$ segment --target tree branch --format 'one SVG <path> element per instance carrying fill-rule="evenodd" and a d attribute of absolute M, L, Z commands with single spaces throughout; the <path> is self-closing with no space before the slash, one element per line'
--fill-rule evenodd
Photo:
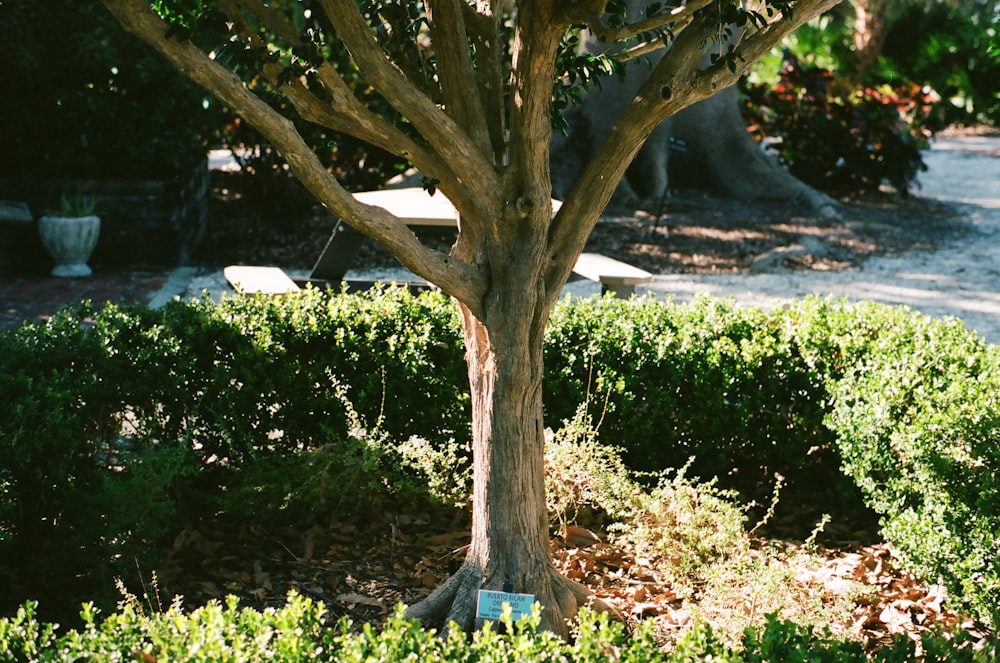
<path fill-rule="evenodd" d="M 145 0 L 100 0 L 126 28 L 158 50 L 176 67 L 197 83 L 243 114 L 283 155 L 296 177 L 330 210 L 359 230 L 385 244 L 404 266 L 438 286 L 474 311 L 480 311 L 480 303 L 486 288 L 485 278 L 479 270 L 455 258 L 426 247 L 402 221 L 382 209 L 358 203 L 325 169 L 295 129 L 292 123 L 247 89 L 236 75 L 208 58 L 202 51 L 189 42 L 167 38 L 166 24 L 152 12 Z"/>
<path fill-rule="evenodd" d="M 469 6 L 462 0 L 426 0 L 429 27 L 437 61 L 437 69 L 445 110 L 468 134 L 484 155 L 491 154 L 491 146 L 481 97 L 478 93 L 477 81 L 468 45 L 469 41 L 461 6 Z"/>
<path fill-rule="evenodd" d="M 616 43 L 636 36 L 644 32 L 659 29 L 671 24 L 691 20 L 695 12 L 711 4 L 717 0 L 690 0 L 685 4 L 677 6 L 664 12 L 618 28 L 611 28 L 600 18 L 588 22 L 588 28 L 595 37 L 602 43 Z"/>
<path fill-rule="evenodd" d="M 550 229 L 549 249 L 551 258 L 546 277 L 549 292 L 558 298 L 558 288 L 568 277 L 575 258 L 582 250 L 596 222 L 626 170 L 653 129 L 663 121 L 684 108 L 710 96 L 736 82 L 749 66 L 732 71 L 721 61 L 701 70 L 700 66 L 705 52 L 701 47 L 702 36 L 693 30 L 683 30 L 672 43 L 668 55 L 661 60 L 645 83 L 641 86 L 631 104 L 624 110 L 568 194 Z M 751 64 L 768 51 L 786 35 L 842 0 L 801 0 L 795 4 L 792 18 L 779 16 L 745 38 L 735 53 Z"/>
<path fill-rule="evenodd" d="M 435 150 L 444 151 L 455 172 L 467 174 L 459 180 L 472 191 L 471 201 L 485 201 L 490 191 L 495 191 L 498 185 L 491 162 L 487 161 L 467 134 L 396 68 L 377 44 L 370 30 L 359 13 L 353 0 L 321 0 L 322 5 L 342 41 L 347 47 L 365 78 L 391 105 L 406 116 L 418 131 Z M 485 218 L 487 209 L 480 204 L 470 209 L 458 208 L 460 213 L 471 220 Z"/>
<path fill-rule="evenodd" d="M 226 14 L 235 19 L 233 10 L 246 9 L 270 29 L 281 39 L 290 44 L 301 43 L 300 34 L 286 17 L 273 9 L 265 6 L 258 0 L 222 0 L 220 6 Z"/>
<path fill-rule="evenodd" d="M 504 193 L 517 195 L 516 207 L 515 215 L 526 219 L 530 210 L 544 206 L 547 211 L 543 218 L 547 227 L 551 216 L 551 185 L 549 156 L 552 132 L 551 121 L 552 86 L 556 76 L 555 65 L 556 55 L 562 35 L 569 24 L 559 24 L 560 18 L 551 12 L 547 2 L 522 3 L 514 37 L 512 63 L 511 88 L 512 95 L 511 128 L 520 134 L 512 137 L 511 164 L 513 176 L 521 181 L 507 183 L 515 188 Z M 544 185 L 544 190 L 528 190 L 520 187 L 531 183 Z"/>
<path fill-rule="evenodd" d="M 616 60 L 620 62 L 625 62 L 637 59 L 650 53 L 668 48 L 669 46 L 659 41 L 645 41 L 628 48 L 623 51 L 612 56 Z M 693 23 L 693 18 L 689 18 L 674 27 L 673 31 L 674 39 L 683 31 Z"/>
<path fill-rule="evenodd" d="M 506 116 L 506 79 L 502 62 L 502 46 L 500 42 L 500 23 L 502 19 L 499 13 L 495 13 L 492 4 L 489 0 L 479 0 L 475 8 L 465 2 L 460 3 L 465 19 L 466 29 L 476 50 L 476 65 L 475 72 L 478 82 L 477 88 L 480 95 L 494 156 L 495 164 L 502 166 L 505 158 L 507 133 Z"/>
<path fill-rule="evenodd" d="M 329 62 L 324 60 L 316 69 L 317 77 L 330 95 L 330 100 L 319 99 L 300 78 L 279 83 L 285 70 L 278 62 L 265 62 L 261 72 L 268 81 L 282 92 L 303 119 L 354 137 L 412 162 L 424 174 L 441 182 L 440 188 L 456 206 L 471 209 L 475 204 L 465 188 L 455 184 L 459 179 L 445 161 L 377 114 L 369 110 L 354 94 Z M 233 21 L 241 36 L 257 47 L 266 47 L 265 41 L 242 18 L 240 9 L 246 9 L 278 34 L 288 44 L 301 43 L 300 35 L 294 27 L 283 15 L 263 6 L 256 0 L 221 0 L 220 7 Z"/>

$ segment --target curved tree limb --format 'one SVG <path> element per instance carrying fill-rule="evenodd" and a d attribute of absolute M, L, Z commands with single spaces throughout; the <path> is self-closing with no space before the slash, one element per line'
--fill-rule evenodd
<path fill-rule="evenodd" d="M 717 0 L 690 0 L 686 3 L 666 10 L 662 13 L 647 18 L 618 28 L 611 28 L 603 20 L 599 19 L 588 23 L 588 28 L 600 42 L 611 44 L 629 39 L 648 31 L 655 30 L 680 22 L 690 21 L 694 14 Z"/>
<path fill-rule="evenodd" d="M 100 0 L 126 28 L 154 47 L 190 78 L 234 108 L 240 108 L 244 116 L 282 153 L 296 177 L 328 208 L 360 231 L 383 242 L 407 268 L 441 287 L 444 291 L 475 311 L 479 310 L 487 282 L 480 271 L 456 258 L 426 247 L 402 221 L 382 209 L 358 203 L 325 169 L 295 129 L 292 123 L 247 89 L 236 75 L 210 59 L 199 49 L 189 42 L 168 38 L 165 23 L 144 3 L 137 4 L 128 0 Z"/>
<path fill-rule="evenodd" d="M 249 12 L 270 29 L 280 38 L 289 43 L 300 43 L 300 34 L 286 17 L 273 9 L 264 5 L 258 0 L 222 0 L 219 6 L 228 15 L 235 20 L 239 10 L 245 10 Z M 249 26 L 246 26 L 249 34 Z"/>
<path fill-rule="evenodd" d="M 368 109 L 354 94 L 328 61 L 324 61 L 315 69 L 317 77 L 330 97 L 322 100 L 305 85 L 301 78 L 282 81 L 284 68 L 276 62 L 265 63 L 261 72 L 272 85 L 279 88 L 303 119 L 351 136 L 410 161 L 425 175 L 441 182 L 440 188 L 458 208 L 472 209 L 474 204 L 466 189 L 456 185 L 457 173 L 451 169 L 447 161 L 412 138 L 384 118 Z M 262 38 L 240 17 L 240 11 L 245 8 L 288 44 L 301 43 L 300 35 L 292 24 L 281 14 L 261 5 L 258 0 L 224 0 L 219 5 L 240 28 L 241 36 L 259 47 L 267 47 Z"/>

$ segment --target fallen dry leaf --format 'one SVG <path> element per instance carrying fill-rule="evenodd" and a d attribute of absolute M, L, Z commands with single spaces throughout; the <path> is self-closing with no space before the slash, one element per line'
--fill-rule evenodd
<path fill-rule="evenodd" d="M 350 593 L 340 594 L 335 597 L 337 601 L 351 608 L 359 604 L 377 608 L 384 613 L 386 608 L 382 601 L 375 598 L 354 592 Z"/>
<path fill-rule="evenodd" d="M 566 527 L 564 539 L 567 546 L 573 548 L 588 548 L 602 542 L 599 536 L 590 530 L 576 525 L 570 525 Z"/>

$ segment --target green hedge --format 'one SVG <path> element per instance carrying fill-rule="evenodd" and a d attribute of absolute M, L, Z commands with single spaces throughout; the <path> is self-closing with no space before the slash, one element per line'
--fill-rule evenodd
<path fill-rule="evenodd" d="M 469 638 L 457 631 L 442 637 L 405 619 L 399 609 L 379 631 L 367 625 L 359 630 L 345 619 L 336 624 L 328 623 L 323 605 L 293 594 L 281 610 L 238 609 L 235 598 L 223 605 L 215 602 L 187 613 L 175 607 L 163 613 L 146 614 L 134 602 L 102 620 L 92 606 L 83 606 L 84 627 L 56 636 L 53 625 L 38 621 L 31 603 L 24 605 L 14 617 L 0 620 L 0 662 L 99 660 L 228 661 L 243 663 L 266 661 L 297 663 L 301 661 L 335 661 L 342 663 L 421 661 L 503 662 L 522 661 L 693 663 L 763 663 L 767 661 L 823 663 L 867 662 L 896 663 L 916 660 L 917 643 L 899 635 L 868 659 L 860 645 L 773 618 L 761 629 L 748 629 L 739 648 L 728 645 L 716 638 L 708 627 L 696 627 L 676 641 L 670 653 L 664 653 L 653 637 L 653 621 L 648 621 L 627 637 L 622 625 L 584 610 L 573 643 L 537 630 L 537 616 L 512 623 L 508 618 L 498 626 L 487 626 Z M 937 635 L 922 638 L 925 663 L 946 661 L 976 663 L 994 660 L 999 650 L 994 642 L 975 652 L 959 633 L 953 640 Z"/>
<path fill-rule="evenodd" d="M 458 318 L 450 301 L 436 293 L 413 297 L 400 290 L 333 296 L 308 290 L 282 299 L 230 298 L 220 303 L 175 303 L 155 312 L 144 308 L 64 311 L 46 325 L 28 325 L 12 334 L 0 334 L 0 585 L 11 588 L 3 600 L 20 602 L 48 587 L 55 596 L 84 599 L 128 568 L 157 546 L 177 522 L 207 510 L 260 519 L 283 509 L 308 517 L 318 503 L 328 512 L 363 511 L 383 500 L 427 500 L 427 486 L 460 472 L 468 461 L 469 403 Z M 883 535 L 925 579 L 944 581 L 957 605 L 994 624 L 991 610 L 1000 603 L 997 415 L 998 353 L 955 321 L 933 321 L 900 308 L 809 299 L 767 312 L 709 298 L 682 305 L 645 300 L 578 300 L 556 306 L 547 335 L 545 396 L 550 426 L 571 418 L 585 401 L 605 443 L 622 448 L 631 469 L 656 471 L 689 463 L 690 476 L 720 477 L 720 485 L 752 491 L 778 472 L 836 514 L 863 499 L 883 517 Z"/>
<path fill-rule="evenodd" d="M 1000 408 L 1000 347 L 986 345 L 958 323 L 899 316 L 891 332 L 881 335 L 864 361 L 858 363 L 833 387 L 833 407 L 828 421 L 837 434 L 845 469 L 861 487 L 873 508 L 883 515 L 882 533 L 906 558 L 909 565 L 920 577 L 941 581 L 975 613 L 1000 624 Z"/>

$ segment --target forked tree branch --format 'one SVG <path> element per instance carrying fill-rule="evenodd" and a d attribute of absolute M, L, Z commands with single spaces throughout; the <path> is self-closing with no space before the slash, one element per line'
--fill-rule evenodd
<path fill-rule="evenodd" d="M 125 28 L 153 46 L 183 73 L 224 102 L 235 108 L 282 153 L 293 173 L 330 210 L 359 230 L 383 243 L 408 269 L 436 284 L 475 312 L 480 310 L 480 303 L 486 288 L 486 279 L 480 271 L 457 259 L 425 246 L 403 222 L 383 209 L 359 203 L 329 174 L 289 120 L 276 111 L 246 88 L 238 76 L 212 60 L 190 42 L 176 40 L 167 36 L 167 24 L 150 10 L 146 0 L 101 0 Z"/>
<path fill-rule="evenodd" d="M 314 70 L 329 97 L 320 99 L 305 83 L 302 77 L 284 80 L 285 68 L 276 61 L 267 61 L 261 68 L 262 75 L 289 100 L 300 116 L 305 120 L 351 136 L 412 162 L 425 174 L 442 182 L 441 188 L 450 199 L 472 206 L 468 191 L 456 184 L 457 176 L 439 156 L 408 136 L 384 118 L 368 109 L 354 94 L 328 61 L 324 61 Z M 242 17 L 241 10 L 246 9 L 280 36 L 287 45 L 300 43 L 300 35 L 285 17 L 271 9 L 263 7 L 255 0 L 221 0 L 220 7 L 233 22 L 238 33 L 252 45 L 262 48 L 267 46 L 263 39 Z"/>
<path fill-rule="evenodd" d="M 487 160 L 474 143 L 458 124 L 444 113 L 395 66 L 376 42 L 372 33 L 358 11 L 353 0 L 321 0 L 321 4 L 343 43 L 347 47 L 367 82 L 385 98 L 396 110 L 405 115 L 430 146 L 448 159 L 459 176 L 460 183 L 471 191 L 468 200 L 476 203 L 487 199 L 489 192 L 496 191 L 498 183 L 491 160 Z M 472 208 L 457 207 L 464 219 L 478 223 L 489 214 L 484 206 L 477 204 Z M 458 206 L 462 201 L 452 201 Z"/>

